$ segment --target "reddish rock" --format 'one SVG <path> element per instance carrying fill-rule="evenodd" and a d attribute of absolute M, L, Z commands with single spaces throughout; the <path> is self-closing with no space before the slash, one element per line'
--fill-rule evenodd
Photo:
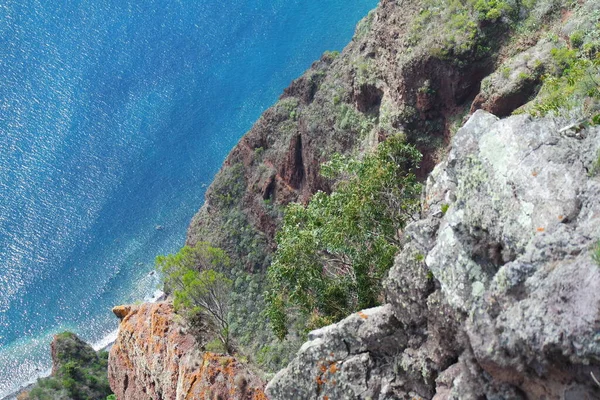
<path fill-rule="evenodd" d="M 131 306 L 125 305 L 119 305 L 121 306 L 117 306 L 112 309 L 113 313 L 121 320 L 127 316 L 131 310 Z"/>
<path fill-rule="evenodd" d="M 108 374 L 111 387 L 119 400 L 151 399 L 155 400 L 204 399 L 266 399 L 263 392 L 264 384 L 261 380 L 233 357 L 201 352 L 194 336 L 187 334 L 175 316 L 172 304 L 166 302 L 134 306 L 118 307 L 118 310 L 130 310 L 122 319 L 117 339 L 110 352 Z"/>

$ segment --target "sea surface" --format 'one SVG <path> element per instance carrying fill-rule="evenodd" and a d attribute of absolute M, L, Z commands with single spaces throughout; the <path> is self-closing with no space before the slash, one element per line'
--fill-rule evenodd
<path fill-rule="evenodd" d="M 0 0 L 0 398 L 50 369 L 49 344 L 54 333 L 70 329 L 98 347 L 109 341 L 118 324 L 110 309 L 117 304 L 150 298 L 159 287 L 157 275 L 152 272 L 155 255 L 176 251 L 183 243 L 188 222 L 203 202 L 204 192 L 230 149 L 282 90 L 326 50 L 340 50 L 351 38 L 356 22 L 378 3 L 374 0 Z"/>

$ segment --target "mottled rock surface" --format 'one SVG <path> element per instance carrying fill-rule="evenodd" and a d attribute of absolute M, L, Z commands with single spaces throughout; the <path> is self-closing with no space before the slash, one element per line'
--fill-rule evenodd
<path fill-rule="evenodd" d="M 160 399 L 168 400 L 191 399 L 265 399 L 262 381 L 244 365 L 240 363 L 233 357 L 200 351 L 197 341 L 192 335 L 185 333 L 185 328 L 179 323 L 170 303 L 166 302 L 119 308 L 119 313 L 124 309 L 129 308 L 128 314 L 122 317 L 118 337 L 110 352 L 108 373 L 111 387 L 119 400 Z"/>
<path fill-rule="evenodd" d="M 448 156 L 432 173 L 427 182 L 422 218 L 405 229 L 406 243 L 386 281 L 387 306 L 365 311 L 366 320 L 355 314 L 340 323 L 313 332 L 293 362 L 270 382 L 267 391 L 271 399 L 313 398 L 432 399 L 599 399 L 600 389 L 590 375 L 600 376 L 600 265 L 591 257 L 600 237 L 600 177 L 589 175 L 600 146 L 600 128 L 588 128 L 577 137 L 564 133 L 560 121 L 519 116 L 502 119 L 478 110 L 455 136 Z M 317 378 L 322 364 L 336 365 L 337 377 Z"/>

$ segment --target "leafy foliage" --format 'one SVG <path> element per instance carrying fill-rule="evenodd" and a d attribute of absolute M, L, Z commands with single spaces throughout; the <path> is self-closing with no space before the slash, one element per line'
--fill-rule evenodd
<path fill-rule="evenodd" d="M 156 257 L 156 266 L 163 274 L 166 287 L 171 290 L 174 297 L 174 305 L 176 310 L 185 314 L 190 321 L 199 316 L 209 322 L 215 333 L 228 352 L 230 350 L 228 313 L 229 307 L 229 296 L 233 282 L 218 270 L 224 270 L 229 264 L 229 258 L 221 249 L 215 248 L 203 241 L 193 247 L 185 246 L 177 254 Z"/>
<path fill-rule="evenodd" d="M 600 53 L 590 55 L 581 50 L 572 50 L 565 48 L 552 50 L 553 57 L 558 67 L 558 72 L 545 76 L 542 88 L 537 98 L 531 107 L 530 113 L 537 116 L 542 116 L 552 113 L 558 113 L 587 105 L 588 110 L 582 110 L 584 114 L 595 110 L 600 99 Z"/>
<path fill-rule="evenodd" d="M 268 272 L 268 276 L 272 289 L 267 295 L 269 306 L 267 313 L 276 334 L 281 338 L 286 337 L 289 311 L 295 309 L 309 317 L 309 328 L 321 326 L 338 320 L 355 310 L 377 305 L 381 280 L 391 265 L 399 244 L 399 232 L 418 208 L 421 189 L 412 171 L 420 163 L 421 155 L 415 148 L 404 143 L 401 137 L 392 137 L 380 145 L 376 152 L 365 156 L 362 160 L 337 156 L 321 167 L 324 177 L 341 179 L 333 193 L 317 192 L 307 206 L 295 203 L 288 205 L 282 226 L 277 235 L 278 248 Z"/>
<path fill-rule="evenodd" d="M 27 394 L 25 398 L 30 399 L 43 400 L 66 399 L 80 400 L 87 399 L 103 399 L 111 394 L 107 375 L 108 355 L 107 351 L 95 352 L 72 333 L 66 332 L 57 335 L 56 347 L 57 351 L 58 367 L 56 374 L 50 377 L 39 379 L 37 383 Z"/>

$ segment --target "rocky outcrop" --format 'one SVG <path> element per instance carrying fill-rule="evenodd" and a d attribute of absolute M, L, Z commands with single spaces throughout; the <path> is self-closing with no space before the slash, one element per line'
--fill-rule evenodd
<path fill-rule="evenodd" d="M 272 399 L 302 398 L 443 399 L 572 399 L 599 398 L 600 389 L 592 377 L 600 375 L 600 266 L 593 256 L 600 234 L 600 178 L 591 175 L 600 145 L 600 128 L 588 128 L 575 136 L 562 129 L 560 121 L 519 116 L 501 119 L 479 110 L 455 136 L 448 158 L 435 168 L 427 182 L 422 219 L 406 227 L 406 242 L 386 280 L 387 305 L 350 316 L 346 320 L 312 333 L 294 361 L 268 384 L 267 392 Z M 330 374 L 329 366 L 334 365 L 335 374 Z"/>
<path fill-rule="evenodd" d="M 263 382 L 244 365 L 230 356 L 201 351 L 195 337 L 185 332 L 185 327 L 179 323 L 170 303 L 164 302 L 137 306 L 117 307 L 115 314 L 122 319 L 117 339 L 110 352 L 108 373 L 111 387 L 119 400 L 154 399 L 174 400 L 194 398 L 201 399 L 264 399 Z M 126 315 L 122 316 L 124 310 L 129 310 Z"/>
<path fill-rule="evenodd" d="M 232 334 L 247 353 L 252 355 L 270 348 L 275 354 L 259 359 L 280 360 L 261 364 L 265 370 L 275 371 L 283 367 L 300 343 L 282 344 L 272 334 L 261 312 L 264 308 L 265 274 L 276 246 L 275 235 L 282 218 L 284 206 L 291 202 L 307 203 L 316 191 L 330 191 L 336 184 L 320 175 L 320 166 L 335 154 L 356 154 L 372 151 L 378 143 L 393 135 L 402 135 L 423 153 L 423 162 L 416 173 L 422 180 L 434 168 L 449 137 L 451 123 L 468 111 L 480 88 L 480 82 L 493 68 L 496 55 L 490 51 L 477 51 L 477 41 L 484 37 L 485 27 L 477 28 L 478 35 L 451 57 L 438 51 L 446 39 L 446 32 L 439 28 L 416 34 L 413 24 L 423 10 L 421 0 L 384 0 L 357 27 L 353 40 L 340 54 L 327 52 L 285 91 L 277 103 L 266 111 L 230 153 L 206 194 L 206 201 L 189 226 L 186 244 L 191 245 L 203 240 L 226 251 L 233 263 L 227 273 L 238 284 L 234 288 L 235 303 L 232 307 Z M 449 44 L 444 51 L 457 52 L 455 44 Z M 494 32 L 501 32 L 506 25 L 498 24 Z M 266 333 L 255 340 L 257 330 Z"/>
<path fill-rule="evenodd" d="M 367 152 L 391 135 L 402 135 L 425 155 L 418 176 L 428 183 L 421 217 L 405 229 L 403 246 L 385 284 L 386 305 L 356 314 L 337 324 L 312 333 L 292 363 L 272 380 L 267 390 L 274 399 L 307 398 L 437 399 L 522 398 L 571 399 L 599 396 L 592 375 L 599 377 L 599 270 L 591 255 L 598 236 L 598 178 L 591 175 L 600 168 L 594 164 L 599 146 L 597 129 L 578 122 L 569 129 L 553 119 L 535 120 L 522 116 L 500 120 L 482 109 L 506 117 L 537 94 L 543 74 L 559 67 L 551 51 L 574 32 L 592 26 L 569 20 L 571 13 L 558 2 L 444 2 L 409 0 L 384 0 L 358 25 L 354 39 L 341 54 L 326 53 L 269 108 L 230 153 L 207 193 L 205 204 L 190 223 L 186 242 L 189 246 L 204 240 L 227 251 L 233 263 L 227 273 L 235 283 L 229 316 L 232 336 L 266 370 L 277 370 L 300 345 L 274 340 L 264 318 L 264 273 L 269 264 L 284 205 L 294 201 L 306 203 L 317 190 L 330 191 L 336 184 L 319 175 L 320 165 L 335 153 L 356 154 Z M 123 395 L 173 398 L 193 392 L 181 382 L 213 382 L 197 365 L 216 365 L 173 320 L 169 304 L 115 309 L 122 323 L 111 374 L 116 390 Z M 220 368 L 218 393 L 227 393 L 232 374 Z M 597 2 L 586 1 L 584 13 L 596 25 Z M 469 112 L 476 113 L 450 143 L 451 137 Z M 449 155 L 434 169 L 451 142 Z M 563 21 L 573 29 L 559 30 Z"/>
<path fill-rule="evenodd" d="M 97 363 L 99 359 L 96 351 L 88 344 L 82 340 L 75 334 L 69 332 L 66 332 L 55 335 L 51 343 L 52 369 L 52 375 L 56 375 L 64 364 L 70 361 L 75 361 L 78 363 L 85 365 Z"/>
<path fill-rule="evenodd" d="M 543 74 L 557 67 L 551 56 L 551 51 L 555 45 L 547 40 L 541 40 L 533 46 L 518 54 L 503 63 L 497 70 L 482 81 L 480 90 L 471 107 L 471 112 L 482 109 L 500 117 L 508 116 L 516 109 L 525 104 L 538 91 Z"/>
<path fill-rule="evenodd" d="M 393 369 L 389 368 L 389 364 L 397 354 L 402 343 L 407 341 L 402 329 L 402 325 L 396 318 L 391 307 L 388 305 L 362 311 L 349 317 L 337 324 L 314 331 L 309 334 L 309 341 L 304 344 L 296 357 L 286 369 L 278 373 L 269 384 L 269 397 L 280 399 L 308 399 L 378 398 L 393 393 L 396 383 Z"/>
<path fill-rule="evenodd" d="M 41 399 L 104 399 L 111 393 L 106 374 L 107 364 L 107 355 L 106 351 L 97 352 L 90 346 L 73 333 L 69 332 L 64 332 L 55 335 L 51 343 L 52 371 L 49 377 L 41 378 L 17 396 L 18 400 Z"/>

